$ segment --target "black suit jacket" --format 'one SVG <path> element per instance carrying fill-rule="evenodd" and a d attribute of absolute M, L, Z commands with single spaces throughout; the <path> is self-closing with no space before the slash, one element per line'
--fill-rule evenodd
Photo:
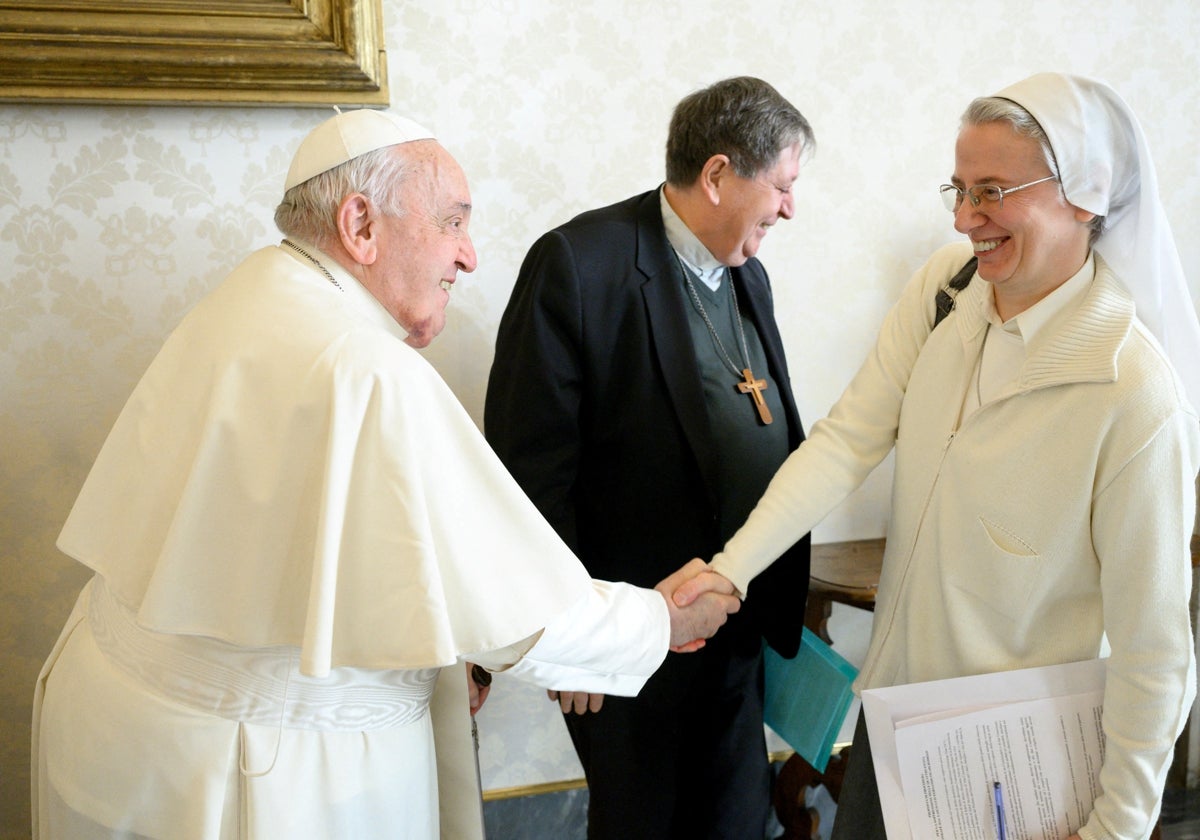
<path fill-rule="evenodd" d="M 694 556 L 709 560 L 723 545 L 717 514 L 716 452 L 720 444 L 710 430 L 677 262 L 662 223 L 658 189 L 608 207 L 588 212 L 543 235 L 528 252 L 500 326 L 485 404 L 485 431 L 489 441 L 529 496 L 595 577 L 651 587 Z M 781 654 L 792 656 L 799 644 L 809 573 L 809 544 L 806 536 L 752 583 L 739 623 L 751 622 Z M 756 326 L 784 406 L 790 449 L 805 437 L 793 398 L 767 276 L 757 259 L 731 271 L 742 310 Z"/>

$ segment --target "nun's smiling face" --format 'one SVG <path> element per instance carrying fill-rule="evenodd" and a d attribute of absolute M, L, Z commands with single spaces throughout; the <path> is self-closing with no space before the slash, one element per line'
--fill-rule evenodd
<path fill-rule="evenodd" d="M 971 199 L 964 199 L 954 215 L 954 228 L 971 239 L 978 261 L 978 275 L 993 285 L 997 312 L 1006 320 L 1032 306 L 1074 275 L 1082 267 L 1089 253 L 1089 223 L 1094 215 L 1067 203 L 1056 180 L 1050 179 L 1004 195 L 998 200 L 982 199 L 977 207 Z M 955 154 L 956 164 L 952 183 L 965 191 L 979 185 L 994 185 L 1008 189 L 1051 176 L 1039 142 L 1031 137 L 1020 135 L 1005 121 L 964 126 L 959 135 Z"/>

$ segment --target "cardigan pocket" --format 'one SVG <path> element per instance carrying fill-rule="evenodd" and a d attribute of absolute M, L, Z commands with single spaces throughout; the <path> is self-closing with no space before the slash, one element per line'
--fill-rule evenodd
<path fill-rule="evenodd" d="M 1014 532 L 981 516 L 978 521 L 995 547 L 1004 554 L 1024 558 L 1035 558 L 1039 556 L 1037 551 L 1027 542 Z"/>
<path fill-rule="evenodd" d="M 974 547 L 963 561 L 954 564 L 947 574 L 954 587 L 969 595 L 977 602 L 1018 622 L 1028 615 L 1032 599 L 1039 590 L 1045 567 L 1043 556 L 1027 541 L 1010 529 L 979 516 L 980 531 L 971 541 Z"/>

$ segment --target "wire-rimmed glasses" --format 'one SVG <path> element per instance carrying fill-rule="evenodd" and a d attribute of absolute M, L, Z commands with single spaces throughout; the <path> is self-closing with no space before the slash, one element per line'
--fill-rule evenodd
<path fill-rule="evenodd" d="M 1057 180 L 1057 175 L 1050 175 L 1040 179 L 1006 189 L 990 184 L 977 185 L 967 190 L 952 184 L 942 184 L 939 189 L 944 204 L 949 211 L 956 213 L 961 206 L 964 194 L 969 198 L 972 206 L 978 208 L 984 201 L 988 202 L 990 207 L 993 202 L 998 210 L 1002 208 L 1004 196 L 1047 181 Z"/>

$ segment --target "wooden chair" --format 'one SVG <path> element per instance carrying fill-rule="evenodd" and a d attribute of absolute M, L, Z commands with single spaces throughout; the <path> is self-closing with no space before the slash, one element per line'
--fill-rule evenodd
<path fill-rule="evenodd" d="M 773 840 L 810 840 L 817 835 L 828 837 L 831 826 L 819 826 L 819 814 L 806 801 L 808 788 L 823 784 L 834 802 L 838 801 L 846 765 L 847 748 L 843 748 L 840 753 L 831 756 L 824 772 L 819 772 L 799 754 L 793 754 L 783 765 L 775 782 L 773 793 L 773 808 L 784 832 Z"/>
<path fill-rule="evenodd" d="M 873 611 L 879 580 L 885 543 L 885 538 L 878 538 L 813 545 L 808 600 L 806 605 L 805 626 L 827 643 L 832 643 L 827 630 L 827 624 L 834 602 Z"/>

